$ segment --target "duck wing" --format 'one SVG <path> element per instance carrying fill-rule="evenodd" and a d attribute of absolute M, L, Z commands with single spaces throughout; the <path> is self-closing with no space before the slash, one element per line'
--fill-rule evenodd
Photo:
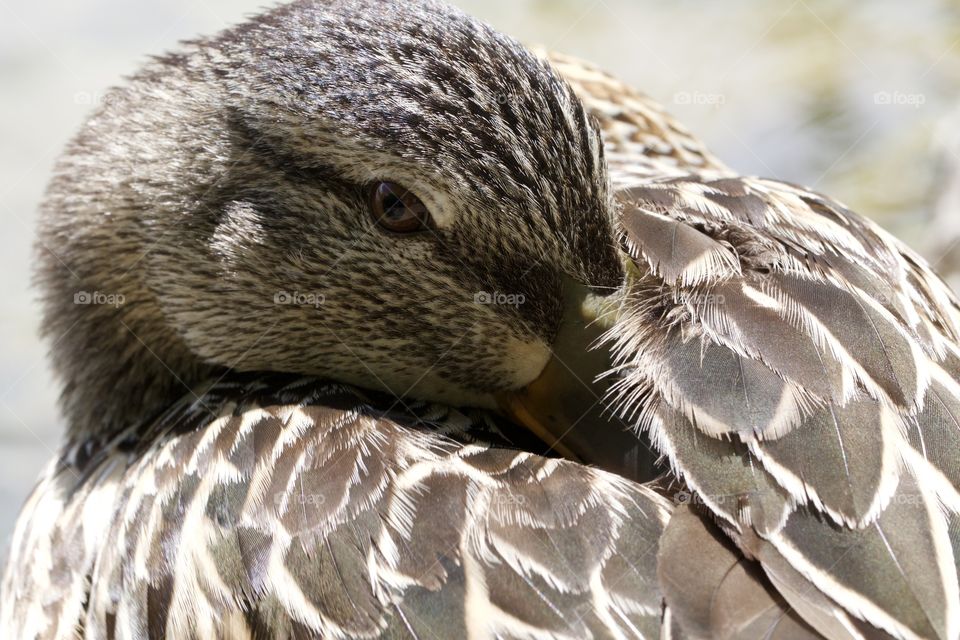
<path fill-rule="evenodd" d="M 222 637 L 255 638 L 658 637 L 663 607 L 656 574 L 657 547 L 672 506 L 652 490 L 595 469 L 491 445 L 466 434 L 493 433 L 488 418 L 440 407 L 384 404 L 353 389 L 309 380 L 261 381 L 219 385 L 197 400 L 192 396 L 148 428 L 107 443 L 73 447 L 47 471 L 21 516 L 6 574 L 0 627 L 9 638 L 149 638 Z"/>
<path fill-rule="evenodd" d="M 803 618 L 829 638 L 877 637 L 957 639 L 960 633 L 960 312 L 955 296 L 922 259 L 879 228 L 833 201 L 793 184 L 708 172 L 639 180 L 619 191 L 621 240 L 633 266 L 616 325 L 609 333 L 619 375 L 613 403 L 621 415 L 648 433 L 659 451 L 745 554 L 759 560 L 772 583 Z"/>
<path fill-rule="evenodd" d="M 746 558 L 713 522 L 709 514 L 701 514 L 695 505 L 681 504 L 674 511 L 661 540 L 658 562 L 658 577 L 666 603 L 664 627 L 669 631 L 663 637 L 688 637 L 718 640 L 802 640 L 822 638 L 773 587 L 758 564 Z"/>

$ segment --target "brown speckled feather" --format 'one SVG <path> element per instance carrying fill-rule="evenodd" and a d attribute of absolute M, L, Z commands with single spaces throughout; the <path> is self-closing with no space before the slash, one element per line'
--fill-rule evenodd
<path fill-rule="evenodd" d="M 209 136 L 189 151 L 243 186 L 209 229 L 151 244 L 144 272 L 183 327 L 153 326 L 152 299 L 135 287 L 122 317 L 170 352 L 162 367 L 101 314 L 84 315 L 85 341 L 62 349 L 58 365 L 68 370 L 66 408 L 74 420 L 139 418 L 120 432 L 72 427 L 70 443 L 47 470 L 21 514 L 2 587 L 0 629 L 14 638 L 448 638 L 469 637 L 576 638 L 957 638 L 960 634 L 960 315 L 954 295 L 913 252 L 841 205 L 795 185 L 735 175 L 651 100 L 589 65 L 555 54 L 543 54 L 583 102 L 498 35 L 428 0 L 419 14 L 396 2 L 383 5 L 407 29 L 390 42 L 392 59 L 362 45 L 378 27 L 361 15 L 340 23 L 309 2 L 292 4 L 194 51 L 200 71 L 166 57 L 138 78 L 133 124 L 123 118 L 124 100 L 111 102 L 122 126 L 78 139 L 107 141 L 61 172 L 92 164 L 146 132 L 146 116 L 176 129 L 166 97 L 157 111 L 153 91 L 225 90 L 241 126 L 218 138 L 221 113 L 201 110 Z M 582 464 L 535 455 L 506 439 L 489 413 L 405 401 L 312 378 L 232 373 L 200 394 L 163 405 L 170 388 L 243 359 L 290 373 L 322 363 L 334 373 L 364 380 L 373 367 L 396 383 L 417 383 L 438 364 L 427 392 L 526 375 L 529 362 L 501 358 L 510 337 L 553 334 L 557 271 L 606 283 L 617 242 L 629 269 L 606 342 L 618 359 L 608 408 L 650 436 L 674 479 L 704 509 L 672 509 L 662 485 L 641 485 Z M 446 294 L 409 310 L 424 285 L 411 265 L 440 269 L 429 250 L 387 253 L 374 233 L 340 245 L 344 277 L 330 276 L 326 243 L 300 246 L 289 263 L 290 237 L 267 233 L 288 222 L 299 231 L 316 208 L 337 212 L 322 220 L 331 243 L 356 233 L 354 176 L 382 162 L 414 180 L 369 148 L 403 141 L 422 164 L 442 156 L 443 173 L 461 136 L 472 146 L 431 189 L 458 194 L 470 234 L 444 245 L 444 273 L 430 271 L 430 285 Z M 396 113 L 357 89 L 356 66 L 337 63 L 338 43 L 323 41 L 330 91 L 311 94 L 284 70 L 302 53 L 283 36 L 348 27 L 346 43 L 410 100 Z M 170 199 L 152 173 L 190 137 L 172 136 L 148 156 L 123 157 L 162 212 L 120 232 L 95 229 L 88 240 L 116 239 L 131 268 L 142 259 L 137 233 L 167 224 L 205 195 L 206 183 Z M 314 309 L 279 308 L 243 278 L 257 269 L 332 289 L 326 317 Z M 469 303 L 465 290 L 490 281 L 529 292 L 532 304 L 513 313 Z M 472 45 L 447 58 L 415 56 L 421 76 L 397 73 L 421 39 L 439 35 Z M 126 390 L 144 382 L 109 367 L 118 356 L 151 365 L 150 410 Z M 615 238 L 604 224 L 606 177 L 587 115 L 599 122 L 614 195 Z M 99 191 L 76 195 L 61 183 L 53 204 L 65 209 L 93 200 L 92 218 L 100 220 Z M 189 260 L 211 233 L 214 291 Z M 289 137 L 295 155 L 265 134 L 235 159 L 229 142 L 252 131 Z M 277 181 L 289 187 L 282 216 L 264 215 L 262 198 Z M 296 328 L 297 339 L 253 339 L 269 321 Z M 259 110 L 243 114 L 249 73 L 257 73 Z M 372 341 L 365 321 L 392 324 L 407 323 Z M 444 346 L 403 341 L 425 326 Z M 528 278 L 517 271 L 542 254 L 552 261 Z M 70 240 L 73 228 L 56 221 L 48 237 Z M 522 110 L 500 98 L 522 85 Z M 318 147 L 341 173 L 312 163 Z M 272 129 L 279 103 L 290 129 Z M 497 246 L 496 258 L 473 255 L 479 246 Z M 461 309 L 472 309 L 487 323 L 478 329 Z M 343 333 L 367 358 L 343 350 Z M 190 176 L 206 172 L 177 155 Z M 302 122 L 296 100 L 313 100 Z M 232 286 L 249 297 L 217 297 Z M 324 127 L 306 134 L 318 111 Z M 261 47 L 244 68 L 250 42 Z M 464 74 L 475 84 L 447 81 Z"/>
<path fill-rule="evenodd" d="M 826 636 L 852 637 L 874 627 L 898 638 L 956 638 L 960 632 L 960 591 L 957 580 L 958 537 L 949 530 L 960 508 L 957 475 L 960 435 L 952 408 L 960 397 L 956 367 L 960 314 L 954 296 L 921 259 L 878 228 L 834 202 L 796 186 L 761 179 L 727 177 L 709 173 L 640 181 L 618 193 L 623 204 L 621 234 L 636 267 L 619 321 L 608 335 L 619 355 L 621 377 L 615 388 L 621 411 L 647 430 L 673 467 L 749 555 L 757 557 L 789 602 Z M 648 231 L 671 226 L 672 243 Z"/>
<path fill-rule="evenodd" d="M 665 599 L 673 616 L 692 637 L 720 640 L 753 640 L 760 638 L 771 640 L 807 640 L 821 638 L 776 591 L 765 577 L 757 563 L 747 560 L 708 519 L 697 514 L 687 505 L 675 510 L 661 540 L 658 568 L 658 576 Z"/>
<path fill-rule="evenodd" d="M 872 223 L 822 195 L 796 185 L 733 174 L 657 107 L 593 68 L 559 56 L 554 59 L 604 126 L 611 172 L 622 208 L 618 222 L 623 246 L 636 265 L 616 324 L 608 335 L 621 363 L 613 404 L 640 429 L 646 429 L 675 472 L 718 518 L 745 554 L 758 558 L 772 583 L 804 619 L 830 638 L 894 637 L 955 639 L 960 637 L 960 472 L 960 308 L 954 294 L 919 256 Z M 643 143 L 650 130 L 660 133 L 672 151 L 660 155 L 656 142 Z M 682 634 L 704 634 L 703 627 L 691 630 L 674 608 L 673 624 Z M 640 134 L 623 134 L 623 122 L 649 122 L 657 120 Z M 723 634 L 717 626 L 705 636 Z"/>
<path fill-rule="evenodd" d="M 659 539 L 671 506 L 652 491 L 597 470 L 484 443 L 466 434 L 497 436 L 483 418 L 429 405 L 399 412 L 351 389 L 308 380 L 283 380 L 275 376 L 238 384 L 219 383 L 198 402 L 187 399 L 151 425 L 144 438 L 136 433 L 107 444 L 87 460 L 76 450 L 51 467 L 29 501 L 12 549 L 17 558 L 50 558 L 52 563 L 7 575 L 3 627 L 20 629 L 20 637 L 67 638 L 81 628 L 87 637 L 446 638 L 493 634 L 544 638 L 657 637 L 662 604 L 655 572 Z M 46 514 L 53 517 L 49 528 L 40 526 Z"/>

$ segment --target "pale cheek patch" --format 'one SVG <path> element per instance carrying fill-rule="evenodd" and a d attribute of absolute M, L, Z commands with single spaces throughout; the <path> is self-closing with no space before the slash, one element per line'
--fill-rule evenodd
<path fill-rule="evenodd" d="M 516 388 L 523 387 L 537 379 L 543 371 L 552 354 L 548 345 L 541 341 L 528 342 L 511 337 L 507 342 L 503 361 L 506 374 Z"/>

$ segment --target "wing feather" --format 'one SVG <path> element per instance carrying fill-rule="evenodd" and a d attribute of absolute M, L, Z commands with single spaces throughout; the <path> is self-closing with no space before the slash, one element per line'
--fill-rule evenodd
<path fill-rule="evenodd" d="M 895 498 L 871 526 L 852 531 L 826 522 L 807 509 L 797 510 L 781 531 L 771 537 L 771 544 L 820 589 L 848 610 L 871 621 L 897 637 L 937 638 L 950 637 L 955 633 L 954 623 L 947 618 L 955 616 L 956 572 L 950 567 L 946 577 L 938 548 L 943 542 L 937 539 L 947 533 L 941 514 L 928 508 L 928 499 L 910 475 L 903 475 Z"/>
<path fill-rule="evenodd" d="M 33 510 L 51 517 L 22 519 L 12 562 L 6 573 L 0 625 L 6 638 L 72 638 L 79 627 L 90 637 L 221 637 L 227 628 L 237 637 L 297 638 L 460 637 L 476 634 L 535 638 L 656 637 L 662 618 L 662 599 L 656 577 L 656 555 L 671 506 L 652 490 L 598 470 L 471 440 L 485 432 L 482 419 L 423 406 L 417 414 L 376 410 L 379 399 L 328 384 L 285 380 L 283 385 L 220 386 L 202 400 L 217 413 L 193 425 L 187 415 L 202 410 L 192 397 L 147 430 L 103 447 L 84 470 L 88 480 L 77 484 L 70 463 L 54 466 L 35 494 Z M 29 569 L 39 557 L 44 571 Z"/>
<path fill-rule="evenodd" d="M 832 401 L 818 410 L 797 429 L 777 439 L 751 441 L 751 451 L 782 484 L 790 486 L 798 500 L 807 500 L 815 504 L 839 524 L 863 522 L 883 506 L 877 499 L 890 493 L 886 488 L 889 483 L 896 483 L 898 476 L 895 447 L 899 439 L 891 436 L 891 428 L 876 430 L 874 426 L 892 418 L 884 413 L 884 407 L 873 400 L 861 398 L 840 406 Z"/>
<path fill-rule="evenodd" d="M 718 516 L 738 544 L 759 560 L 773 583 L 808 622 L 829 637 L 960 638 L 956 521 L 960 506 L 957 484 L 960 455 L 960 393 L 956 299 L 921 260 L 885 233 L 838 204 L 794 185 L 704 171 L 697 175 L 661 177 L 638 181 L 622 190 L 622 242 L 634 265 L 618 318 L 608 335 L 616 356 L 618 380 L 612 387 L 611 404 L 650 436 L 697 499 Z M 691 264 L 721 250 L 738 260 L 683 277 Z M 667 239 L 641 236 L 658 232 L 696 240 L 678 243 L 683 250 L 665 254 Z M 639 217 L 657 215 L 656 224 L 636 224 Z M 686 614 L 672 606 L 675 619 Z"/>
<path fill-rule="evenodd" d="M 652 421 L 652 440 L 659 449 L 666 454 L 677 473 L 696 493 L 696 497 L 735 528 L 739 528 L 742 522 L 747 522 L 764 531 L 778 529 L 792 508 L 788 493 L 782 489 L 758 461 L 751 458 L 747 446 L 735 440 L 713 438 L 698 431 L 681 413 L 663 406 Z"/>
<path fill-rule="evenodd" d="M 621 213 L 622 224 L 634 257 L 644 259 L 653 271 L 667 283 L 689 285 L 698 284 L 708 277 L 715 277 L 728 271 L 738 273 L 739 264 L 735 254 L 726 246 L 707 235 L 677 220 L 637 207 L 629 207 Z"/>
<path fill-rule="evenodd" d="M 809 627 L 770 586 L 758 565 L 749 561 L 725 539 L 723 533 L 688 507 L 680 507 L 674 513 L 664 533 L 660 547 L 659 573 L 666 602 L 689 637 L 723 640 L 765 638 L 771 640 L 796 640 L 822 638 L 819 634 Z"/>

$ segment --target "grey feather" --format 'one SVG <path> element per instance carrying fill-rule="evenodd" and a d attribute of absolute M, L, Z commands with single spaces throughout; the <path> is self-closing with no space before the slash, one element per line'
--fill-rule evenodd
<path fill-rule="evenodd" d="M 788 383 L 759 361 L 742 356 L 726 346 L 694 338 L 685 342 L 676 335 L 664 359 L 666 378 L 659 383 L 696 422 L 698 428 L 714 436 L 731 433 L 748 434 L 787 431 L 792 425 L 784 421 L 784 407 L 791 404 L 792 390 Z"/>
<path fill-rule="evenodd" d="M 957 577 L 957 545 L 950 528 L 960 510 L 957 488 L 959 372 L 956 367 L 955 300 L 917 258 L 891 238 L 844 209 L 798 187 L 762 180 L 711 176 L 659 179 L 624 192 L 626 202 L 636 202 L 640 192 L 659 215 L 721 240 L 738 254 L 743 273 L 715 272 L 716 280 L 690 283 L 668 280 L 641 254 L 636 254 L 627 302 L 608 336 L 617 355 L 619 380 L 613 387 L 621 415 L 650 430 L 653 442 L 694 492 L 692 497 L 714 512 L 736 542 L 757 557 L 775 585 L 808 622 L 829 638 L 871 636 L 954 638 L 960 633 L 960 588 Z M 623 249 L 628 253 L 643 241 L 629 241 Z"/>
<path fill-rule="evenodd" d="M 754 445 L 759 457 L 794 473 L 808 490 L 829 509 L 843 516 L 846 521 L 857 522 L 864 520 L 875 507 L 875 501 L 883 483 L 884 450 L 896 444 L 885 440 L 883 432 L 878 435 L 873 426 L 881 422 L 880 406 L 876 401 L 861 398 L 839 407 L 832 400 L 827 406 L 820 408 L 798 428 L 780 438 L 760 441 Z"/>
<path fill-rule="evenodd" d="M 696 491 L 696 499 L 701 500 L 734 527 L 744 518 L 762 531 L 773 531 L 779 527 L 790 507 L 789 496 L 759 462 L 750 455 L 747 447 L 740 442 L 713 438 L 697 430 L 684 417 L 674 410 L 662 407 L 654 424 L 653 441 L 669 458 L 680 476 Z"/>
<path fill-rule="evenodd" d="M 666 216 L 645 210 L 639 206 L 628 205 L 620 215 L 620 223 L 630 247 L 635 248 L 634 255 L 647 261 L 651 268 L 667 283 L 696 284 L 707 278 L 718 278 L 728 273 L 737 273 L 739 267 L 736 256 L 731 250 L 707 235 L 686 224 Z M 621 192 L 618 198 L 623 202 L 630 203 L 630 192 Z"/>
<path fill-rule="evenodd" d="M 666 602 L 689 637 L 719 640 L 753 640 L 757 638 L 772 640 L 794 640 L 817 639 L 822 637 L 807 625 L 774 590 L 757 564 L 749 561 L 733 546 L 722 532 L 688 507 L 679 507 L 675 511 L 664 533 L 660 546 L 659 574 Z"/>
<path fill-rule="evenodd" d="M 789 275 L 774 276 L 774 281 L 791 299 L 796 301 L 826 327 L 848 353 L 854 356 L 858 362 L 895 403 L 902 407 L 915 406 L 918 390 L 918 373 L 909 338 L 867 304 L 837 286 Z"/>
<path fill-rule="evenodd" d="M 842 205 L 797 185 L 735 175 L 653 101 L 595 68 L 556 54 L 535 54 L 438 0 L 300 0 L 151 61 L 90 118 L 61 159 L 42 214 L 40 270 L 47 335 L 72 334 L 53 350 L 69 438 L 23 510 L 3 582 L 0 628 L 9 637 L 473 637 L 811 637 L 810 627 L 828 638 L 960 638 L 958 423 L 960 400 L 960 311 L 956 297 L 916 254 Z M 685 510 L 672 524 L 663 484 L 640 485 L 583 464 L 533 455 L 534 446 L 489 409 L 540 375 L 560 334 L 564 282 L 569 278 L 611 294 L 601 317 L 615 361 L 600 410 L 620 415 L 657 445 L 672 487 L 713 514 L 722 532 Z M 400 238 L 383 232 L 368 211 L 369 186 L 385 180 L 404 182 L 430 212 L 431 232 Z M 79 288 L 123 296 L 125 305 L 73 304 Z M 322 305 L 279 304 L 276 295 L 293 290 L 325 299 Z M 477 304 L 479 292 L 522 296 L 521 306 Z"/>
<path fill-rule="evenodd" d="M 216 413 L 184 432 L 197 410 L 191 397 L 147 430 L 149 443 L 127 455 L 122 444 L 107 447 L 82 469 L 59 468 L 37 489 L 37 507 L 63 499 L 66 506 L 55 531 L 81 535 L 78 555 L 53 556 L 53 572 L 90 585 L 72 609 L 68 599 L 46 612 L 47 627 L 36 630 L 38 637 L 60 637 L 54 629 L 81 625 L 90 636 L 180 637 L 188 628 L 202 635 L 218 628 L 269 630 L 270 637 L 322 636 L 377 637 L 455 636 L 481 625 L 509 634 L 528 625 L 547 637 L 635 636 L 660 624 L 661 597 L 656 577 L 656 554 L 671 505 L 647 488 L 572 463 L 450 439 L 413 414 L 401 422 L 377 416 L 376 401 L 346 388 L 294 380 L 260 393 L 234 384 L 216 387 L 202 400 Z M 54 594 L 30 571 L 19 571 L 5 590 L 13 598 L 4 605 L 20 625 L 27 625 L 33 596 Z M 31 559 L 57 541 L 21 529 L 16 557 Z M 75 491 L 63 491 L 78 471 L 95 477 Z M 448 420 L 477 432 L 478 424 L 453 411 Z M 113 502 L 93 504 L 91 494 L 115 490 Z M 110 517 L 92 519 L 81 516 L 84 509 L 99 509 Z M 155 471 L 172 463 L 178 470 L 162 477 Z M 352 397 L 351 408 L 331 409 Z M 119 470 L 112 475 L 98 473 L 107 466 Z"/>
<path fill-rule="evenodd" d="M 940 382 L 935 380 L 931 384 L 926 396 L 923 410 L 915 419 L 908 422 L 908 436 L 911 446 L 919 452 L 945 476 L 954 488 L 960 491 L 960 399 Z"/>
<path fill-rule="evenodd" d="M 825 576 L 864 599 L 921 637 L 949 638 L 945 614 L 948 609 L 943 586 L 944 575 L 938 561 L 936 528 L 930 521 L 930 517 L 941 517 L 937 511 L 931 513 L 913 478 L 906 474 L 889 506 L 873 525 L 855 532 L 845 530 L 802 508 L 790 517 L 782 533 L 783 542 L 801 553 L 820 576 Z M 848 600 L 845 606 L 853 608 Z"/>

